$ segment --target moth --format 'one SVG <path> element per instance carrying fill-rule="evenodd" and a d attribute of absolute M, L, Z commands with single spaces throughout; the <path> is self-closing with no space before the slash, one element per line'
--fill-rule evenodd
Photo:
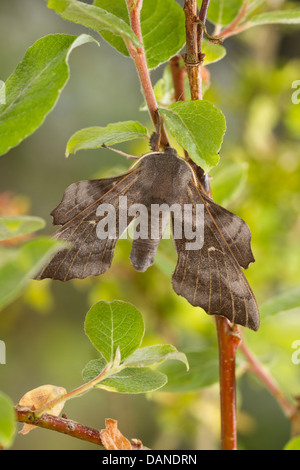
<path fill-rule="evenodd" d="M 176 268 L 172 277 L 173 290 L 191 304 L 202 308 L 210 315 L 219 315 L 227 317 L 231 322 L 242 325 L 256 331 L 259 327 L 259 313 L 255 297 L 241 268 L 247 269 L 254 259 L 251 249 L 251 233 L 246 223 L 240 218 L 214 202 L 202 190 L 194 168 L 185 159 L 181 158 L 173 148 L 169 147 L 164 152 L 154 151 L 144 155 L 134 164 L 128 172 L 117 177 L 77 182 L 68 187 L 61 202 L 52 213 L 54 225 L 62 225 L 52 237 L 69 242 L 70 247 L 62 249 L 53 257 L 39 274 L 38 279 L 50 278 L 62 281 L 101 275 L 110 268 L 116 244 L 125 228 L 135 219 L 135 215 L 127 214 L 126 220 L 121 222 L 118 211 L 121 197 L 126 197 L 128 204 L 142 203 L 151 212 L 152 205 L 178 205 L 183 208 L 188 205 L 193 208 L 188 218 L 178 221 L 183 224 L 182 237 L 173 237 L 178 257 Z M 144 271 L 154 263 L 154 258 L 163 234 L 163 215 L 159 213 L 160 229 L 156 237 L 149 238 L 137 238 L 133 240 L 130 258 L 133 266 L 137 271 Z M 109 204 L 116 209 L 116 225 L 115 236 L 102 239 L 97 236 L 97 224 L 100 219 L 97 208 L 103 204 Z M 196 230 L 196 206 L 203 206 L 203 245 L 201 249 L 188 250 L 187 245 L 189 241 L 185 235 L 187 227 L 191 233 Z M 179 224 L 175 213 L 171 213 L 171 226 L 173 230 Z"/>

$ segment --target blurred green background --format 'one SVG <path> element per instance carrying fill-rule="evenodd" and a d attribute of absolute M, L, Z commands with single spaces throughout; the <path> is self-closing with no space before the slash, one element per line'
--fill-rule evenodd
<path fill-rule="evenodd" d="M 211 86 L 205 97 L 225 113 L 228 128 L 219 164 L 212 173 L 211 185 L 215 200 L 245 219 L 251 229 L 256 262 L 246 274 L 261 305 L 275 295 L 299 287 L 300 261 L 299 239 L 300 235 L 300 105 L 292 104 L 292 82 L 300 79 L 300 32 L 296 27 L 258 27 L 226 42 L 227 58 L 210 66 Z M 100 278 L 62 284 L 58 282 L 32 282 L 24 295 L 0 314 L 0 337 L 7 345 L 7 364 L 0 366 L 0 388 L 16 402 L 30 389 L 49 383 L 71 390 L 81 384 L 81 371 L 88 361 L 97 356 L 83 330 L 84 315 L 95 301 L 120 299 L 132 303 L 142 312 L 146 325 L 145 344 L 171 343 L 183 351 L 217 347 L 214 321 L 198 308 L 194 308 L 172 291 L 170 278 L 165 273 L 169 265 L 163 261 L 175 255 L 171 241 L 164 241 L 156 264 L 144 274 L 136 273 L 128 260 L 130 242 L 119 241 L 112 269 Z M 59 202 L 66 187 L 74 181 L 104 176 L 125 170 L 129 165 L 125 159 L 106 150 L 82 152 L 66 160 L 63 156 L 69 136 L 81 128 L 125 120 L 137 120 L 149 126 L 148 114 L 138 110 L 143 101 L 133 63 L 119 54 L 100 38 L 100 47 L 90 44 L 73 51 L 70 61 L 71 78 L 56 107 L 39 130 L 0 160 L 0 212 L 4 215 L 25 212 L 44 218 L 48 223 L 44 233 L 50 235 L 53 230 L 50 213 Z M 137 437 L 152 449 L 217 449 L 219 445 L 219 411 L 218 384 L 185 394 L 156 393 L 149 396 L 123 396 L 103 391 L 95 391 L 66 405 L 65 411 L 70 419 L 101 429 L 107 417 L 118 419 L 120 430 L 129 438 Z M 0 80 L 6 80 L 24 55 L 27 48 L 42 36 L 56 32 L 78 34 L 85 30 L 61 19 L 40 0 L 0 0 Z M 242 373 L 238 383 L 239 445 L 241 449 L 281 449 L 290 437 L 290 425 L 274 399 L 250 373 Z M 247 342 L 268 368 L 289 397 L 300 395 L 300 366 L 292 363 L 292 343 L 300 338 L 300 311 L 296 309 L 263 319 L 259 333 L 245 332 Z M 52 432 L 38 429 L 26 436 L 16 437 L 13 449 L 95 449 L 94 446 Z M 142 144 L 123 144 L 120 149 L 136 154 L 149 150 Z M 154 84 L 161 76 L 164 65 L 151 73 Z"/>

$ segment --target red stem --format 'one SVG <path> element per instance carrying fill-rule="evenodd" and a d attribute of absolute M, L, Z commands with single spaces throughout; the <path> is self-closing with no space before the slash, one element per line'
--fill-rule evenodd
<path fill-rule="evenodd" d="M 244 27 L 244 25 L 240 26 L 241 21 L 243 20 L 247 12 L 248 5 L 248 1 L 245 1 L 238 15 L 237 16 L 229 26 L 225 28 L 224 29 L 221 33 L 222 38 L 224 39 L 238 33 L 238 32 L 243 31 Z"/>
<path fill-rule="evenodd" d="M 185 101 L 184 84 L 184 80 L 186 73 L 184 66 L 181 66 L 180 61 L 181 63 L 181 56 L 177 55 L 170 59 L 170 65 L 172 76 L 174 87 L 174 98 L 176 102 L 179 101 Z"/>
<path fill-rule="evenodd" d="M 147 64 L 144 48 L 134 46 L 131 41 L 126 41 L 126 45 L 130 55 L 136 66 L 143 92 L 151 118 L 155 127 L 157 127 L 158 123 L 157 111 L 158 107 L 153 88 Z M 143 2 L 143 0 L 126 0 L 128 8 L 131 26 L 132 29 L 141 43 L 143 42 L 140 20 L 140 16 Z M 161 146 L 164 148 L 169 146 L 169 140 L 163 125 L 161 131 Z"/>
<path fill-rule="evenodd" d="M 249 364 L 249 368 L 265 385 L 270 392 L 276 399 L 280 405 L 287 418 L 291 419 L 294 414 L 295 414 L 296 408 L 285 396 L 283 392 L 282 392 L 273 378 L 251 351 L 249 349 L 243 341 L 240 346 L 240 350 L 243 354 L 247 360 Z"/>
<path fill-rule="evenodd" d="M 236 394 L 235 363 L 236 353 L 241 340 L 236 326 L 232 327 L 229 321 L 224 317 L 216 317 L 216 321 L 218 334 L 219 348 L 220 393 L 221 403 L 221 424 L 222 450 L 237 450 L 236 410 Z"/>

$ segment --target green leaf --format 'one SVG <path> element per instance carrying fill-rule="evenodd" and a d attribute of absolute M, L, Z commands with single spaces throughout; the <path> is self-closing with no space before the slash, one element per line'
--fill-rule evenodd
<path fill-rule="evenodd" d="M 182 363 L 170 361 L 159 366 L 158 370 L 168 376 L 168 382 L 162 391 L 177 393 L 187 393 L 204 388 L 218 382 L 219 378 L 219 368 L 218 351 L 214 348 L 210 348 L 202 351 L 188 352 L 186 354 L 190 368 L 188 372 Z"/>
<path fill-rule="evenodd" d="M 191 158 L 197 165 L 202 167 L 207 172 L 218 163 L 219 159 L 218 153 L 221 147 L 226 127 L 225 117 L 222 112 L 206 101 L 188 101 L 184 102 L 178 102 L 170 106 L 169 109 L 160 108 L 160 112 L 166 120 L 171 132 L 177 141 L 189 154 Z"/>
<path fill-rule="evenodd" d="M 2 105 L 6 104 L 6 86 L 4 82 L 0 80 L 0 105 Z"/>
<path fill-rule="evenodd" d="M 101 34 L 103 30 L 108 31 L 127 40 L 131 40 L 135 46 L 141 46 L 141 44 L 129 25 L 118 15 L 114 15 L 106 10 L 94 5 L 89 5 L 77 0 L 48 0 L 48 8 L 55 10 L 63 19 L 80 24 Z"/>
<path fill-rule="evenodd" d="M 180 352 L 172 345 L 154 345 L 138 349 L 125 360 L 124 363 L 127 367 L 148 367 L 152 366 L 157 365 L 168 360 L 174 360 L 179 361 L 185 364 L 187 371 L 189 367 L 187 359 L 185 354 Z"/>
<path fill-rule="evenodd" d="M 186 40 L 185 29 L 185 19 L 183 9 L 173 0 L 144 0 L 141 15 L 141 26 L 143 39 L 147 61 L 148 68 L 152 69 L 165 62 L 178 53 L 184 45 Z"/>
<path fill-rule="evenodd" d="M 298 437 L 295 437 L 288 442 L 284 448 L 284 450 L 289 451 L 291 451 L 300 450 L 300 436 L 296 436 Z"/>
<path fill-rule="evenodd" d="M 258 7 L 264 3 L 265 3 L 266 0 L 253 0 L 248 3 L 246 11 L 246 16 L 247 16 L 257 9 L 258 9 Z"/>
<path fill-rule="evenodd" d="M 107 362 L 103 357 L 99 359 L 89 361 L 85 367 L 82 372 L 82 376 L 85 383 L 89 382 L 95 378 L 99 376 L 106 366 Z"/>
<path fill-rule="evenodd" d="M 208 19 L 212 22 L 216 24 L 225 26 L 231 23 L 235 19 L 239 12 L 243 4 L 244 0 L 211 0 L 208 11 Z M 200 7 L 202 3 L 201 0 L 197 0 Z"/>
<path fill-rule="evenodd" d="M 68 57 L 73 49 L 83 44 L 94 40 L 91 36 L 83 35 L 78 37 L 61 34 L 55 34 L 40 39 L 31 47 L 27 51 L 24 58 L 6 82 L 6 105 L 0 105 L 0 155 L 4 154 L 34 132 L 44 121 L 46 116 L 54 107 L 69 77 Z"/>
<path fill-rule="evenodd" d="M 45 221 L 39 217 L 25 216 L 18 216 L 16 217 L 0 217 L 0 241 L 10 239 L 22 235 L 26 235 L 37 231 L 45 227 Z"/>
<path fill-rule="evenodd" d="M 260 25 L 275 24 L 300 24 L 300 10 L 285 10 L 281 11 L 275 11 L 263 13 L 254 16 L 249 19 L 249 27 Z"/>
<path fill-rule="evenodd" d="M 167 378 L 165 374 L 148 368 L 127 368 L 122 370 L 118 373 L 112 376 L 100 383 L 95 387 L 120 393 L 136 394 L 143 393 L 152 392 L 163 387 L 167 382 Z"/>
<path fill-rule="evenodd" d="M 75 153 L 80 150 L 87 149 L 93 149 L 102 147 L 103 144 L 110 145 L 139 138 L 148 138 L 148 130 L 138 122 L 130 121 L 126 122 L 121 122 L 110 124 L 105 127 L 94 127 L 83 129 L 75 133 L 70 139 L 67 145 L 66 156 L 67 156 L 71 153 Z"/>
<path fill-rule="evenodd" d="M 204 63 L 205 66 L 219 61 L 226 56 L 226 49 L 222 45 L 216 44 L 213 43 L 205 39 L 204 38 L 202 48 L 202 52 L 205 54 Z"/>
<path fill-rule="evenodd" d="M 119 372 L 112 375 L 99 384 L 94 388 L 101 388 L 110 391 L 122 393 L 133 393 L 133 394 L 150 392 L 162 387 L 166 384 L 167 377 L 163 374 L 146 367 L 135 368 L 131 367 L 123 369 Z M 89 361 L 82 374 L 83 376 L 84 382 L 88 382 L 94 379 L 100 375 L 107 363 L 104 358 Z"/>
<path fill-rule="evenodd" d="M 248 163 L 244 162 L 239 163 L 234 161 L 230 162 L 227 161 L 226 164 L 220 163 L 216 172 L 213 171 L 211 174 L 212 179 L 211 184 L 214 200 L 221 205 L 226 206 L 240 195 L 246 184 L 248 175 L 248 170 L 249 166 Z"/>
<path fill-rule="evenodd" d="M 12 445 L 15 433 L 15 413 L 13 403 L 9 397 L 4 394 L 5 393 L 0 392 L 0 446 L 5 447 L 3 448 L 8 448 Z"/>
<path fill-rule="evenodd" d="M 295 288 L 297 289 L 290 290 L 279 295 L 271 299 L 262 305 L 260 309 L 261 315 L 274 315 L 278 313 L 286 311 L 300 307 L 300 288 Z"/>
<path fill-rule="evenodd" d="M 176 267 L 177 261 L 175 254 L 171 253 L 173 254 L 166 253 L 160 248 L 156 255 L 155 260 L 155 266 L 168 277 L 172 277 Z"/>
<path fill-rule="evenodd" d="M 35 277 L 48 260 L 60 249 L 66 245 L 61 242 L 52 239 L 40 238 L 26 243 L 17 249 L 6 249 L 2 248 L 0 251 L 0 310 L 21 295 L 27 286 L 31 279 Z"/>
<path fill-rule="evenodd" d="M 85 326 L 85 330 L 87 335 L 94 346 L 100 352 L 107 362 L 113 362 L 117 348 L 120 347 L 121 360 L 123 360 L 135 351 L 140 345 L 144 335 L 144 324 L 142 316 L 138 310 L 132 305 L 125 302 L 119 301 L 108 302 L 100 301 L 91 308 L 86 317 Z"/>
<path fill-rule="evenodd" d="M 295 10 L 289 10 L 275 11 L 267 12 L 252 16 L 247 21 L 242 24 L 243 28 L 241 32 L 253 27 L 263 25 L 279 24 L 286 25 L 295 25 L 300 24 L 300 10 L 299 9 Z"/>
<path fill-rule="evenodd" d="M 114 0 L 113 2 L 110 0 L 94 0 L 94 5 L 101 8 L 110 13 L 120 18 L 129 26 L 130 24 L 127 6 L 125 0 Z M 126 56 L 130 56 L 128 50 L 124 41 L 121 37 L 116 35 L 109 31 L 101 30 L 99 32 L 104 39 L 119 52 Z"/>
<path fill-rule="evenodd" d="M 185 23 L 183 10 L 180 7 L 174 0 L 144 0 L 141 15 L 141 29 L 148 68 L 151 69 L 156 67 L 176 54 L 185 45 Z M 94 4 L 120 17 L 129 24 L 129 19 L 128 12 L 125 0 L 95 0 Z M 101 34 L 110 44 L 123 54 L 128 56 L 128 52 L 123 40 L 104 30 Z"/>

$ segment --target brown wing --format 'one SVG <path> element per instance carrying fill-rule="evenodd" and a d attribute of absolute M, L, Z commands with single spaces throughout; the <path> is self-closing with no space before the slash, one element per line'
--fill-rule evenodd
<path fill-rule="evenodd" d="M 254 260 L 250 245 L 251 237 L 250 231 L 246 223 L 240 218 L 219 206 L 208 198 L 191 182 L 188 186 L 188 193 L 181 196 L 181 204 L 204 204 L 204 246 L 198 251 L 186 250 L 187 239 L 175 240 L 175 244 L 178 255 L 178 262 L 173 277 L 173 287 L 176 293 L 186 298 L 192 305 L 202 307 L 208 314 L 225 316 L 232 322 L 248 327 L 256 331 L 259 327 L 259 313 L 255 297 L 240 267 L 248 267 Z M 195 217 L 192 222 L 195 230 Z"/>
<path fill-rule="evenodd" d="M 63 240 L 69 243 L 71 248 L 61 250 L 54 256 L 37 277 L 37 279 L 49 278 L 64 281 L 76 278 L 83 278 L 102 274 L 108 270 L 111 264 L 117 239 L 122 235 L 119 231 L 119 196 L 127 196 L 129 205 L 135 199 L 134 190 L 138 177 L 139 170 L 136 169 L 130 173 L 114 178 L 100 180 L 82 181 L 71 185 L 66 191 L 62 201 L 52 213 L 55 225 L 63 225 L 52 237 Z M 99 204 L 111 204 L 116 210 L 116 237 L 103 239 L 97 237 L 96 227 L 101 218 L 96 215 Z M 127 218 L 127 226 L 133 218 Z"/>

